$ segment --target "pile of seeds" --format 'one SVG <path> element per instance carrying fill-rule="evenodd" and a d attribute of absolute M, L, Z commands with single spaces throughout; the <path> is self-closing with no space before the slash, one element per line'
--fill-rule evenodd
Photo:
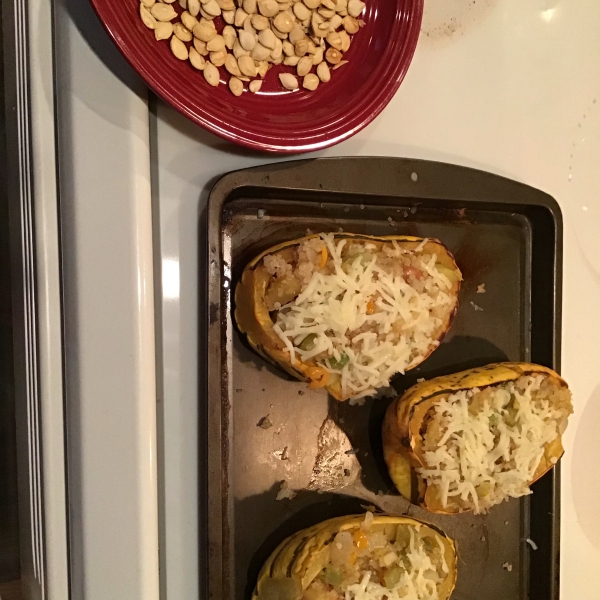
<path fill-rule="evenodd" d="M 271 66 L 282 64 L 295 68 L 296 75 L 290 72 L 279 73 L 279 78 L 283 87 L 294 91 L 300 87 L 299 78 L 304 89 L 315 91 L 321 82 L 330 81 L 332 71 L 348 63 L 342 56 L 350 47 L 352 37 L 364 23 L 359 17 L 366 6 L 359 0 L 177 0 L 183 11 L 179 15 L 172 5 L 176 0 L 140 0 L 140 15 L 144 24 L 154 31 L 156 40 L 168 40 L 173 53 L 179 60 L 188 60 L 194 68 L 203 72 L 205 80 L 212 86 L 218 86 L 220 81 L 219 67 L 224 67 L 230 76 L 228 87 L 234 95 L 239 96 L 244 92 L 244 82 L 248 82 L 249 92 L 259 92 L 264 77 Z M 220 16 L 225 24 L 219 33 L 213 21 Z"/>

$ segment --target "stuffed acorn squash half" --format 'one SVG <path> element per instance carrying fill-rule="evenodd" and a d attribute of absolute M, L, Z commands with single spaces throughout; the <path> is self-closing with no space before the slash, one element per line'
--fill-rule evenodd
<path fill-rule="evenodd" d="M 378 237 L 345 233 L 311 235 L 280 244 L 263 252 L 247 265 L 236 288 L 235 299 L 235 320 L 240 331 L 258 353 L 313 388 L 323 387 L 338 400 L 357 400 L 388 387 L 392 376 L 416 367 L 434 351 L 450 327 L 458 306 L 458 296 L 462 276 L 450 252 L 437 240 L 402 236 Z"/>
<path fill-rule="evenodd" d="M 451 539 L 434 527 L 409 518 L 386 515 L 374 515 L 369 512 L 363 515 L 334 518 L 297 533 L 284 541 L 269 557 L 259 574 L 252 600 L 379 600 L 383 598 L 411 600 L 448 600 L 455 586 L 457 571 L 455 547 Z"/>
<path fill-rule="evenodd" d="M 390 405 L 383 422 L 383 443 L 384 457 L 391 477 L 400 493 L 412 502 L 432 512 L 452 514 L 471 510 L 476 513 L 483 513 L 502 501 L 532 493 L 529 486 L 553 467 L 563 454 L 562 437 L 572 410 L 571 394 L 565 381 L 551 369 L 530 363 L 498 363 L 418 383 Z"/>

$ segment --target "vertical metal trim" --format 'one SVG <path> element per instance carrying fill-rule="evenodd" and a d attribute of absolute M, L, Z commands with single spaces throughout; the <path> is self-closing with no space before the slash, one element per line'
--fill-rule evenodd
<path fill-rule="evenodd" d="M 37 309 L 36 253 L 32 161 L 28 34 L 28 13 L 26 0 L 16 0 L 3 3 L 3 39 L 5 54 L 5 86 L 7 143 L 9 147 L 7 183 L 11 224 L 12 273 L 15 284 L 13 295 L 15 310 L 15 338 L 17 429 L 19 449 L 19 491 L 21 542 L 21 577 L 24 585 L 23 592 L 30 598 L 46 599 L 45 539 L 44 530 L 41 441 L 41 414 Z"/>

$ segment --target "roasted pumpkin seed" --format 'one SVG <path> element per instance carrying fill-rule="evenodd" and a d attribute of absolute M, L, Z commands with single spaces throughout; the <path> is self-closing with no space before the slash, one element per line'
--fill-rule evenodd
<path fill-rule="evenodd" d="M 193 37 L 191 31 L 186 28 L 182 23 L 176 23 L 173 27 L 173 31 L 176 37 L 183 42 L 191 42 Z"/>
<path fill-rule="evenodd" d="M 231 54 L 227 54 L 224 65 L 226 70 L 232 75 L 238 77 L 242 75 L 237 62 L 236 58 Z"/>
<path fill-rule="evenodd" d="M 278 14 L 279 10 L 279 6 L 276 0 L 258 0 L 258 9 L 260 13 L 264 16 L 268 18 L 273 17 Z"/>
<path fill-rule="evenodd" d="M 308 90 L 312 91 L 316 90 L 319 85 L 320 81 L 319 77 L 313 73 L 308 73 L 303 80 L 303 87 Z"/>
<path fill-rule="evenodd" d="M 298 87 L 298 82 L 295 76 L 290 73 L 280 73 L 279 76 L 280 81 L 284 88 L 291 90 L 297 90 L 299 86 Z"/>
<path fill-rule="evenodd" d="M 249 77 L 256 77 L 257 73 L 256 65 L 253 59 L 249 56 L 241 56 L 238 60 L 238 65 L 241 72 L 245 75 Z"/>
<path fill-rule="evenodd" d="M 207 61 L 203 70 L 203 74 L 205 79 L 210 85 L 215 87 L 218 86 L 220 81 L 219 72 L 216 66 Z"/>
<path fill-rule="evenodd" d="M 144 25 L 150 29 L 155 29 L 157 21 L 148 9 L 143 3 L 140 3 L 140 15 Z"/>
<path fill-rule="evenodd" d="M 330 47 L 325 54 L 326 61 L 333 65 L 339 63 L 342 59 L 342 53 L 338 50 L 332 47 Z"/>
<path fill-rule="evenodd" d="M 155 38 L 158 41 L 162 40 L 166 40 L 170 38 L 173 32 L 173 26 L 171 22 L 166 22 L 156 21 L 154 30 Z"/>
<path fill-rule="evenodd" d="M 360 0 L 348 0 L 348 11 L 349 15 L 356 18 L 361 14 L 365 7 L 365 3 Z"/>
<path fill-rule="evenodd" d="M 188 50 L 186 46 L 177 36 L 173 35 L 170 39 L 170 46 L 171 50 L 175 57 L 182 61 L 188 59 L 189 55 Z"/>
<path fill-rule="evenodd" d="M 236 96 L 241 96 L 243 92 L 244 88 L 242 81 L 236 77 L 231 77 L 228 82 L 228 86 L 231 92 Z"/>
<path fill-rule="evenodd" d="M 301 58 L 297 66 L 297 73 L 299 77 L 304 77 L 308 73 L 309 73 L 313 65 L 312 61 L 312 57 L 308 56 L 304 56 L 306 57 Z"/>
<path fill-rule="evenodd" d="M 195 47 L 189 47 L 189 60 L 193 67 L 199 70 L 204 70 L 206 62 L 203 56 L 197 51 Z"/>
<path fill-rule="evenodd" d="M 217 67 L 220 67 L 224 65 L 227 54 L 226 49 L 217 51 L 213 51 L 209 53 L 210 62 Z"/>
<path fill-rule="evenodd" d="M 326 62 L 321 62 L 317 67 L 317 74 L 320 80 L 325 83 L 330 81 L 331 77 L 330 68 Z"/>
<path fill-rule="evenodd" d="M 177 14 L 173 7 L 167 4 L 161 3 L 155 3 L 150 9 L 151 15 L 158 21 L 166 22 L 171 20 L 175 18 Z"/>

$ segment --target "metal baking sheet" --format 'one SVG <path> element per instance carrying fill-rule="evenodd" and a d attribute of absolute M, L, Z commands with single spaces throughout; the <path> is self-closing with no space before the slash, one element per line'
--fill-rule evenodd
<path fill-rule="evenodd" d="M 457 543 L 459 562 L 458 582 L 452 598 L 463 600 L 545 600 L 558 598 L 559 544 L 558 467 L 534 485 L 534 495 L 494 507 L 488 515 L 436 516 L 408 503 L 395 491 L 382 458 L 380 427 L 389 400 L 368 400 L 362 407 L 341 403 L 286 376 L 251 351 L 232 323 L 233 290 L 245 264 L 258 253 L 276 243 L 312 232 L 340 230 L 377 235 L 404 234 L 438 238 L 453 251 L 464 277 L 457 318 L 440 347 L 418 368 L 392 382 L 400 394 L 420 377 L 427 378 L 501 360 L 528 360 L 559 369 L 562 224 L 559 206 L 546 194 L 517 182 L 479 171 L 446 164 L 396 158 L 337 158 L 309 160 L 266 166 L 230 173 L 217 182 L 211 194 L 208 211 L 208 307 L 206 447 L 207 495 L 203 513 L 208 533 L 204 558 L 209 597 L 218 600 L 249 599 L 261 565 L 279 542 L 295 531 L 332 516 L 363 512 L 366 506 L 431 522 L 443 528 Z M 298 493 L 292 500 L 275 500 L 282 481 Z M 265 430 L 257 424 L 266 415 L 273 426 Z"/>

